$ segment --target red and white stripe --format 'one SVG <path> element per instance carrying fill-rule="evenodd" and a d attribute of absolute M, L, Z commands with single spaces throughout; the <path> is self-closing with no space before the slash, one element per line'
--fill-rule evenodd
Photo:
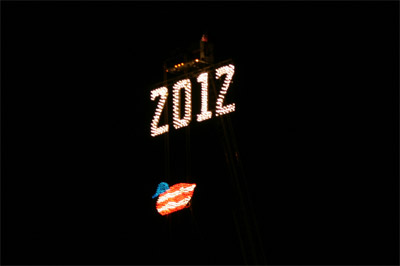
<path fill-rule="evenodd" d="M 156 206 L 157 210 L 161 215 L 165 215 L 174 212 L 178 211 L 185 208 L 192 197 L 196 184 L 180 183 L 172 186 L 166 191 L 160 195 L 157 201 Z"/>

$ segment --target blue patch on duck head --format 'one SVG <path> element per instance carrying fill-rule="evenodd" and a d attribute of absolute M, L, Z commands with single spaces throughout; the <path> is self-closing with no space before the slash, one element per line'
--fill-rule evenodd
<path fill-rule="evenodd" d="M 169 189 L 169 185 L 165 182 L 162 182 L 158 185 L 156 193 L 151 197 L 154 198 L 161 194 Z"/>

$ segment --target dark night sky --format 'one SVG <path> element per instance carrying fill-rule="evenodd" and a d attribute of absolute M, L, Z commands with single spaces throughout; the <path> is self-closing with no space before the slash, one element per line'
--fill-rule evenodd
<path fill-rule="evenodd" d="M 170 130 L 170 183 L 192 182 L 197 184 L 191 208 L 163 218 L 156 211 L 153 195 L 159 182 L 166 181 L 164 137 L 151 138 L 149 128 L 155 105 L 150 99 L 150 91 L 163 80 L 162 63 L 178 48 L 196 47 L 203 33 L 207 32 L 215 47 L 216 62 L 232 58 L 236 69 L 229 95 L 238 109 L 224 118 L 232 124 L 230 143 L 237 145 L 241 182 L 247 183 L 248 221 L 256 221 L 263 252 L 255 251 L 266 257 L 258 263 L 277 265 L 310 264 L 398 264 L 398 52 L 398 2 L 195 2 L 1 2 L 2 102 L 2 221 L 2 264 L 245 264 L 242 253 L 251 254 L 250 243 L 241 247 L 233 216 L 239 207 L 237 191 L 226 160 L 220 120 L 215 117 L 200 123 L 193 120 L 190 125 L 190 152 L 186 150 L 186 129 Z M 200 96 L 193 94 L 193 102 L 200 102 Z M 238 226 L 244 228 L 243 216 Z"/>

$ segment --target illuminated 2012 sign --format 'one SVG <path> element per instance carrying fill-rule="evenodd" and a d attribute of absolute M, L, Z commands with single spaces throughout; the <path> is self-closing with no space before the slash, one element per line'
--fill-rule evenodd
<path fill-rule="evenodd" d="M 183 79 L 176 82 L 173 86 L 172 92 L 173 102 L 173 125 L 175 129 L 177 129 L 188 126 L 192 118 L 192 87 L 190 79 Z M 216 101 L 215 110 L 215 116 L 223 115 L 235 111 L 235 102 L 224 106 L 224 100 L 235 71 L 234 64 L 230 64 L 217 68 L 215 73 L 216 79 L 220 79 L 223 75 L 225 78 Z M 151 136 L 154 137 L 165 133 L 169 131 L 169 126 L 168 124 L 160 126 L 159 123 L 161 115 L 167 101 L 168 95 L 168 88 L 164 86 L 152 90 L 150 97 L 153 102 L 157 98 L 159 98 L 151 124 Z M 212 112 L 208 108 L 208 72 L 203 72 L 197 78 L 197 82 L 201 84 L 201 107 L 200 114 L 197 114 L 197 121 L 199 122 L 207 120 L 212 117 Z M 181 91 L 184 90 L 184 108 L 181 108 Z"/>

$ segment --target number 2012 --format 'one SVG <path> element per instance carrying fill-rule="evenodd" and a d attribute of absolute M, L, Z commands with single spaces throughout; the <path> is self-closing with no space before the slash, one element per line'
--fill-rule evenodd
<path fill-rule="evenodd" d="M 175 129 L 177 129 L 188 126 L 192 117 L 192 110 L 191 106 L 192 102 L 191 95 L 191 84 L 190 79 L 183 79 L 176 82 L 173 86 L 172 95 L 173 93 L 173 125 Z M 226 76 L 216 101 L 215 115 L 218 116 L 226 114 L 235 111 L 235 103 L 224 105 L 224 99 L 234 74 L 234 65 L 231 64 L 223 66 L 216 69 L 216 79 L 220 79 L 224 75 Z M 154 137 L 165 133 L 169 131 L 169 124 L 159 126 L 160 117 L 168 98 L 168 87 L 161 87 L 151 91 L 150 97 L 152 101 L 159 97 L 159 99 L 151 124 L 151 136 Z M 200 114 L 197 114 L 197 121 L 199 122 L 207 120 L 212 117 L 212 112 L 208 110 L 208 73 L 206 72 L 200 74 L 197 78 L 197 82 L 201 84 L 201 109 Z M 184 108 L 181 108 L 181 92 L 183 88 L 185 92 Z M 180 110 L 184 110 L 183 118 Z"/>

